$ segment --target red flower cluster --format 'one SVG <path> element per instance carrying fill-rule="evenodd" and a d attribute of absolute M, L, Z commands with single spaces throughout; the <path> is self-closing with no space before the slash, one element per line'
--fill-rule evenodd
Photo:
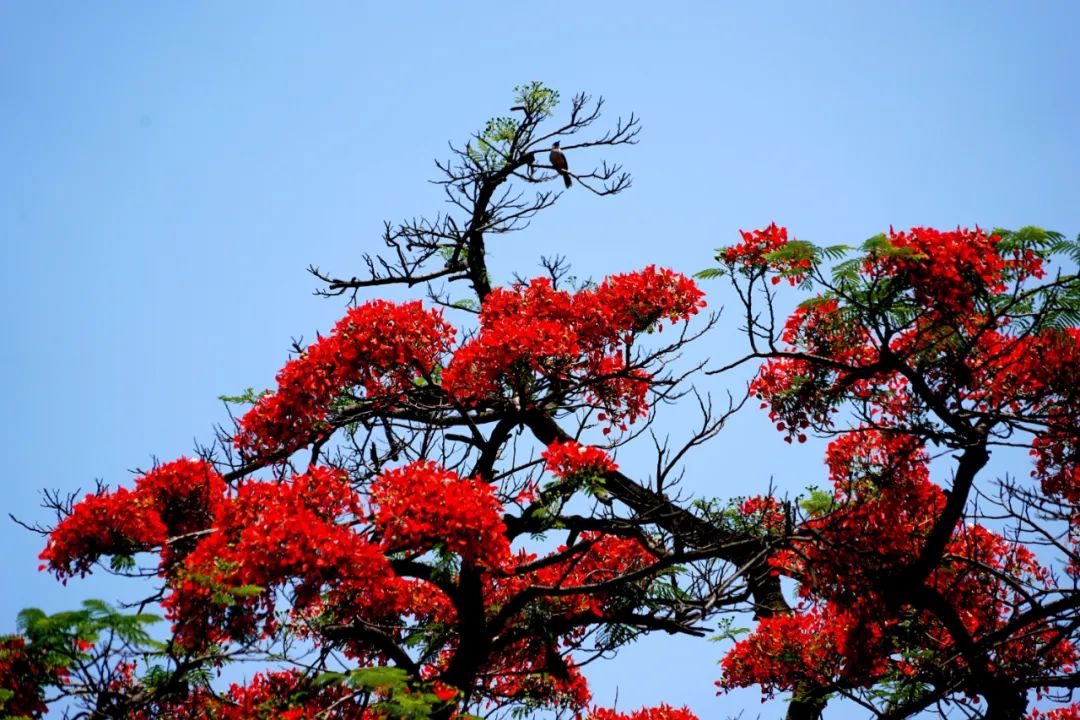
<path fill-rule="evenodd" d="M 24 638 L 19 636 L 0 636 L 0 691 L 5 690 L 13 694 L 5 700 L 0 695 L 0 716 L 13 718 L 24 716 L 35 718 L 41 717 L 48 709 L 44 701 L 44 686 L 62 683 L 63 673 L 50 666 L 40 652 L 35 652 L 33 648 L 28 646 Z"/>
<path fill-rule="evenodd" d="M 722 691 L 759 684 L 764 694 L 771 698 L 779 691 L 791 691 L 804 681 L 826 686 L 840 675 L 844 665 L 844 658 L 839 652 L 837 632 L 840 626 L 835 617 L 826 618 L 817 608 L 795 614 L 774 616 L 761 619 L 753 633 L 738 643 L 726 654 L 721 663 L 723 676 L 716 684 Z"/>
<path fill-rule="evenodd" d="M 544 558 L 521 550 L 500 573 L 482 573 L 482 589 L 488 627 L 498 627 L 491 641 L 492 652 L 479 672 L 477 691 L 493 701 L 538 701 L 546 705 L 582 709 L 591 701 L 588 685 L 568 653 L 589 628 L 621 608 L 616 590 L 605 587 L 604 583 L 651 566 L 656 560 L 637 540 L 585 532 L 572 547 L 560 547 Z M 425 589 L 416 605 L 427 608 L 421 622 L 437 627 L 452 625 L 457 612 L 448 599 L 421 582 Z M 437 678 L 453 659 L 460 640 L 450 637 L 437 661 L 424 670 L 424 678 Z M 542 632 L 535 626 L 539 618 L 546 618 Z"/>
<path fill-rule="evenodd" d="M 485 300 L 480 317 L 480 333 L 458 349 L 442 376 L 442 386 L 453 399 L 470 404 L 514 397 L 525 406 L 538 399 L 551 383 L 564 382 L 564 390 L 584 389 L 592 402 L 604 408 L 614 422 L 633 421 L 645 413 L 650 376 L 640 368 L 626 368 L 627 351 L 637 334 L 653 330 L 664 320 L 683 321 L 704 306 L 703 294 L 688 277 L 652 265 L 643 271 L 609 277 L 596 287 L 572 294 L 556 290 L 543 278 L 509 289 L 496 288 Z M 277 392 L 265 394 L 243 418 L 234 444 L 250 456 L 265 457 L 291 453 L 316 438 L 335 400 L 359 388 L 368 400 L 379 400 L 391 405 L 402 400 L 417 382 L 437 382 L 456 331 L 435 310 L 425 310 L 419 302 L 400 304 L 373 300 L 350 310 L 327 337 L 320 338 L 279 372 Z"/>
<path fill-rule="evenodd" d="M 517 583 L 523 582 L 547 588 L 575 588 L 599 585 L 632 572 L 648 567 L 656 562 L 656 558 L 636 539 L 584 532 L 575 548 L 559 547 L 555 553 L 567 555 L 564 560 L 506 582 L 505 589 L 513 588 Z M 562 598 L 553 598 L 547 601 L 563 615 L 589 614 L 601 618 L 609 609 L 613 596 L 596 587 L 591 593 L 570 595 Z"/>
<path fill-rule="evenodd" d="M 224 505 L 217 521 L 217 531 L 203 539 L 174 573 L 173 592 L 163 603 L 175 625 L 176 639 L 190 647 L 200 647 L 201 643 L 248 639 L 274 627 L 274 590 L 287 584 L 291 586 L 293 608 L 298 611 L 325 601 L 349 605 L 357 616 L 377 618 L 399 612 L 404 591 L 380 548 L 347 520 L 360 516 L 360 503 L 343 473 L 317 466 L 285 483 L 247 482 Z"/>
<path fill-rule="evenodd" d="M 818 358 L 828 358 L 832 363 L 825 364 L 806 358 L 787 357 L 771 359 L 763 365 L 750 387 L 751 392 L 762 400 L 762 408 L 770 407 L 770 418 L 777 423 L 778 430 L 787 432 L 789 442 L 793 437 L 805 442 L 805 430 L 812 426 L 829 427 L 836 407 L 843 399 L 854 396 L 869 399 L 882 392 L 895 396 L 895 392 L 902 388 L 902 379 L 883 389 L 880 377 L 864 377 L 852 382 L 841 382 L 847 373 L 839 369 L 845 365 L 855 369 L 871 364 L 878 354 L 868 331 L 846 312 L 835 299 L 826 298 L 802 305 L 786 321 L 781 339 L 793 350 Z"/>
<path fill-rule="evenodd" d="M 194 690 L 184 699 L 156 703 L 153 710 L 140 710 L 129 715 L 130 720 L 388 720 L 385 714 L 372 711 L 362 697 L 336 685 L 328 685 L 312 690 L 308 679 L 295 669 L 256 674 L 247 685 L 234 683 L 220 696 L 206 690 Z"/>
<path fill-rule="evenodd" d="M 781 339 L 790 346 L 799 348 L 807 353 L 849 364 L 865 363 L 873 358 L 870 345 L 870 333 L 853 319 L 850 312 L 844 311 L 836 299 L 819 297 L 800 306 L 791 314 L 785 323 Z"/>
<path fill-rule="evenodd" d="M 252 455 L 263 456 L 280 452 L 292 452 L 307 443 L 326 417 L 332 401 L 355 388 L 362 388 L 368 398 L 394 402 L 407 393 L 417 380 L 430 380 L 449 349 L 455 332 L 437 310 L 425 310 L 420 302 L 397 303 L 375 300 L 351 309 L 337 324 L 329 336 L 318 339 L 299 357 L 288 362 L 278 375 L 278 391 L 263 397 L 241 420 L 241 431 L 235 439 L 236 446 Z"/>
<path fill-rule="evenodd" d="M 639 368 L 626 368 L 625 356 L 636 335 L 650 330 L 665 319 L 675 322 L 687 319 L 705 304 L 694 282 L 676 272 L 651 266 L 642 271 L 608 278 L 596 288 L 571 293 L 555 290 L 548 279 L 540 278 L 511 289 L 495 289 L 485 300 L 480 316 L 480 332 L 458 350 L 443 376 L 443 387 L 454 399 L 472 404 L 503 398 L 514 398 L 527 407 L 555 384 L 587 388 L 594 402 L 604 408 L 615 422 L 637 419 L 646 412 L 645 393 L 649 386 L 649 375 Z"/>
<path fill-rule="evenodd" d="M 138 480 L 134 490 L 88 497 L 56 531 L 44 556 L 63 578 L 105 553 L 158 549 L 162 554 L 160 573 L 167 587 L 163 602 L 178 644 L 193 653 L 213 644 L 252 640 L 275 629 L 279 599 L 286 599 L 303 635 L 316 643 L 324 641 L 317 629 L 329 616 L 342 627 L 381 624 L 400 642 L 407 616 L 426 626 L 450 628 L 458 622 L 455 602 L 439 582 L 407 576 L 409 566 L 396 571 L 387 554 L 423 552 L 441 545 L 478 571 L 488 621 L 501 627 L 478 674 L 478 688 L 492 699 L 530 699 L 580 709 L 590 701 L 586 682 L 567 654 L 592 626 L 621 606 L 604 583 L 650 566 L 655 560 L 636 539 L 586 534 L 545 561 L 524 553 L 512 557 L 494 487 L 475 479 L 463 479 L 432 463 L 418 462 L 382 474 L 370 487 L 372 505 L 369 513 L 344 473 L 320 467 L 279 482 L 248 481 L 230 490 L 208 464 L 184 459 L 161 467 Z M 315 702 L 292 702 L 286 685 L 297 678 L 276 672 L 229 691 L 222 706 L 209 696 L 190 698 L 175 716 L 199 717 L 312 717 L 329 706 Z M 566 472 L 613 469 L 614 465 L 602 451 L 568 443 L 552 446 L 553 464 Z M 424 667 L 424 676 L 435 681 L 453 659 L 459 639 L 450 633 L 437 636 L 436 659 Z M 388 659 L 363 639 L 347 639 L 342 647 L 350 658 L 379 663 Z M 145 537 L 133 530 L 132 520 L 154 519 Z M 13 645 L 2 656 L 9 676 L 19 649 Z M 550 617 L 549 633 L 535 633 L 536 616 Z M 350 717 L 344 704 L 329 717 Z"/>
<path fill-rule="evenodd" d="M 771 559 L 778 572 L 798 580 L 803 604 L 794 615 L 766 619 L 725 658 L 723 689 L 760 683 L 768 694 L 800 685 L 866 687 L 886 679 L 964 670 L 964 643 L 987 646 L 988 672 L 1017 677 L 1071 673 L 1079 655 L 1061 628 L 1039 618 L 1015 630 L 1009 625 L 1032 604 L 1030 594 L 1053 586 L 1050 575 L 1024 547 L 974 523 L 955 527 L 940 561 L 919 592 L 932 594 L 955 614 L 969 642 L 927 605 L 926 595 L 908 595 L 889 585 L 919 558 L 945 507 L 947 495 L 931 481 L 923 441 L 928 415 L 948 411 L 990 417 L 998 413 L 1047 425 L 1033 441 L 1034 473 L 1045 493 L 1068 505 L 1080 498 L 1077 407 L 1080 330 L 1031 330 L 1025 315 L 1014 331 L 1005 308 L 1022 280 L 1044 276 L 1042 252 L 1029 250 L 1003 251 L 998 238 L 978 230 L 947 232 L 917 228 L 905 233 L 892 232 L 871 247 L 856 279 L 843 279 L 826 296 L 805 304 L 788 319 L 781 337 L 786 355 L 768 360 L 751 386 L 781 430 L 802 441 L 807 428 L 831 430 L 834 416 L 845 403 L 874 424 L 839 436 L 829 445 L 827 460 L 834 489 L 832 508 L 803 522 L 794 545 Z M 771 270 L 765 256 L 781 247 L 781 233 L 762 233 L 727 253 L 728 262 L 743 261 L 754 271 Z M 755 501 L 744 513 L 764 512 L 769 506 Z M 906 374 L 918 373 L 918 395 Z"/>
<path fill-rule="evenodd" d="M 586 318 L 579 328 L 583 335 L 588 336 L 587 345 L 596 346 L 606 341 L 617 347 L 618 339 L 630 334 L 646 332 L 655 327 L 662 332 L 660 321 L 665 319 L 674 324 L 686 320 L 705 306 L 704 295 L 693 280 L 671 270 L 650 265 L 643 270 L 606 277 L 595 289 L 578 292 L 575 297 L 575 308 Z"/>
<path fill-rule="evenodd" d="M 577 709 L 586 707 L 593 699 L 588 683 L 571 657 L 564 654 L 564 645 L 569 636 L 565 635 L 553 642 L 539 639 L 534 627 L 528 634 L 534 637 L 525 637 L 509 642 L 502 643 L 499 652 L 481 671 L 479 678 L 484 694 L 493 701 L 510 701 L 541 703 L 549 707 Z"/>
<path fill-rule="evenodd" d="M 507 564 L 511 556 L 502 516 L 502 506 L 495 494 L 493 486 L 478 479 L 464 479 L 430 461 L 420 461 L 383 473 L 371 488 L 373 502 L 376 507 L 374 522 L 381 534 L 384 549 L 388 552 L 429 550 L 438 545 L 458 555 L 466 562 L 488 569 L 498 569 Z"/>
<path fill-rule="evenodd" d="M 793 689 L 803 681 L 824 685 L 840 680 L 851 686 L 868 686 L 895 672 L 910 674 L 942 664 L 959 664 L 956 640 L 937 617 L 925 609 L 888 602 L 886 578 L 898 576 L 920 553 L 946 502 L 945 494 L 929 480 L 928 459 L 918 439 L 899 433 L 862 429 L 838 437 L 830 444 L 827 457 L 836 505 L 828 514 L 807 520 L 799 529 L 807 538 L 773 559 L 782 573 L 800 580 L 799 592 L 807 604 L 795 614 L 765 619 L 725 657 L 722 689 L 760 684 L 766 694 Z M 1001 633 L 1026 601 L 1018 585 L 1050 587 L 1050 576 L 1028 550 L 976 524 L 958 527 L 946 547 L 943 561 L 927 582 L 957 612 L 965 630 L 975 642 L 1002 634 L 990 653 L 997 670 L 1023 675 L 1040 671 L 1069 672 L 1077 660 L 1077 650 L 1050 624 L 1038 621 L 1008 636 Z M 918 629 L 917 646 L 908 645 L 914 627 Z"/>
<path fill-rule="evenodd" d="M 772 570 L 798 582 L 799 605 L 793 613 L 766 617 L 724 657 L 721 689 L 759 684 L 767 695 L 811 684 L 819 689 L 865 687 L 902 678 L 959 677 L 977 660 L 980 672 L 1023 678 L 1072 673 L 1080 655 L 1052 618 L 1015 622 L 1054 581 L 1029 550 L 976 523 L 953 528 L 931 570 L 917 566 L 949 500 L 930 479 L 926 437 L 949 440 L 947 422 L 927 433 L 933 414 L 1007 412 L 1047 428 L 1033 440 L 1034 472 L 1045 493 L 1064 504 L 1080 502 L 1076 367 L 1080 364 L 1080 330 L 1031 331 L 1025 318 L 1014 327 L 994 314 L 1009 283 L 1044 273 L 1038 251 L 1001 252 L 998 239 L 979 230 L 947 232 L 917 228 L 873 242 L 856 281 L 852 265 L 833 290 L 799 308 L 784 325 L 781 341 L 789 348 L 767 363 L 750 386 L 781 431 L 802 442 L 809 428 L 829 428 L 845 401 L 869 424 L 836 436 L 826 451 L 833 502 L 788 534 L 789 510 L 773 497 L 751 497 L 736 505 L 741 522 L 784 549 L 770 559 Z M 305 641 L 362 663 L 412 663 L 439 698 L 543 703 L 583 713 L 592 698 L 574 655 L 598 625 L 635 624 L 658 567 L 649 538 L 572 532 L 568 544 L 543 557 L 511 550 L 499 487 L 423 460 L 383 472 L 362 491 L 341 471 L 318 467 L 276 482 L 247 481 L 232 488 L 206 462 L 181 460 L 150 471 L 130 489 L 87 496 L 56 529 L 40 558 L 62 579 L 86 573 L 101 556 L 158 550 L 165 607 L 180 649 L 196 653 L 212 643 L 247 642 L 273 631 L 283 606 L 291 610 L 291 626 Z M 594 407 L 600 420 L 623 426 L 647 414 L 652 377 L 633 347 L 639 336 L 688 319 L 705 304 L 692 280 L 651 266 L 574 293 L 556 290 L 546 278 L 491 292 L 480 311 L 478 331 L 451 356 L 454 328 L 419 303 L 371 302 L 356 308 L 279 373 L 277 391 L 263 397 L 243 419 L 235 442 L 246 458 L 281 458 L 327 432 L 332 409 L 353 401 L 386 411 L 421 397 L 439 407 L 481 406 L 478 423 L 490 420 L 485 408 Z M 263 674 L 218 696 L 195 689 L 182 706 L 157 708 L 155 717 L 233 720 L 253 718 L 382 720 L 339 686 L 316 687 L 296 670 Z M 773 224 L 721 253 L 723 262 L 756 280 L 771 271 L 796 283 L 813 269 L 814 251 Z M 0 639 L 0 688 L 17 687 L 2 710 L 41 714 L 41 694 L 27 677 L 49 678 L 18 637 Z M 619 468 L 600 447 L 555 441 L 542 454 L 547 470 L 564 481 L 601 479 Z M 688 709 L 664 705 L 626 713 L 594 708 L 591 720 L 696 720 Z M 133 665 L 122 667 L 115 682 L 135 685 Z"/>
<path fill-rule="evenodd" d="M 617 470 L 618 466 L 604 450 L 593 446 L 583 445 L 571 440 L 564 442 L 555 441 L 540 455 L 545 459 L 547 470 L 565 480 L 581 477 L 598 477 Z"/>
<path fill-rule="evenodd" d="M 928 457 L 919 438 L 903 433 L 863 427 L 841 435 L 830 442 L 826 450 L 826 464 L 829 470 L 829 477 L 836 487 L 838 499 L 845 501 L 855 501 L 864 495 L 875 496 L 880 488 L 901 488 L 915 484 L 922 485 L 929 482 Z"/>
<path fill-rule="evenodd" d="M 656 707 L 644 708 L 627 713 L 618 712 L 612 709 L 600 708 L 594 708 L 588 715 L 588 720 L 698 720 L 697 716 L 686 707 L 676 708 L 666 704 L 662 704 Z"/>
<path fill-rule="evenodd" d="M 1035 336 L 1023 336 L 993 345 L 987 350 L 988 360 L 983 376 L 993 376 L 995 381 L 988 383 L 990 400 L 1015 412 L 1043 415 L 1050 426 L 1033 440 L 1031 455 L 1036 459 L 1032 475 L 1040 481 L 1043 492 L 1074 506 L 1080 505 L 1080 418 L 1076 411 L 1080 397 L 1080 328 L 1069 328 L 1064 330 L 1046 330 Z"/>
<path fill-rule="evenodd" d="M 493 619 L 503 609 L 525 594 L 536 598 L 520 607 L 494 642 L 500 650 L 482 674 L 486 690 L 493 698 L 545 698 L 547 702 L 577 709 L 584 708 L 592 698 L 586 682 L 570 658 L 557 651 L 561 647 L 570 647 L 583 637 L 586 628 L 605 618 L 618 607 L 618 595 L 604 587 L 604 583 L 651 566 L 656 559 L 635 539 L 589 533 L 584 533 L 573 547 L 560 546 L 553 554 L 559 561 L 551 562 L 551 556 L 541 561 L 533 554 L 521 553 L 516 557 L 518 571 L 506 577 L 488 576 L 485 586 L 485 602 Z M 534 624 L 536 616 L 549 618 L 546 633 L 536 633 Z"/>
<path fill-rule="evenodd" d="M 968 363 L 977 377 L 967 397 L 978 403 L 981 409 L 1005 409 L 1017 413 L 1033 411 L 1058 415 L 1071 409 L 1077 397 L 1077 368 L 1080 363 L 1080 328 L 1045 329 L 1037 333 L 1025 332 L 1009 332 L 1005 326 L 981 332 L 978 345 L 973 348 Z"/>
<path fill-rule="evenodd" d="M 976 298 L 1003 291 L 1009 264 L 995 249 L 1001 239 L 994 235 L 987 236 L 981 229 L 970 230 L 940 231 L 930 228 L 913 228 L 907 232 L 896 232 L 890 229 L 888 240 L 890 245 L 901 252 L 872 252 L 865 261 L 863 271 L 869 279 L 887 277 L 899 280 L 910 289 L 917 304 L 936 318 L 946 318 L 972 312 Z"/>
<path fill-rule="evenodd" d="M 1080 506 L 1080 429 L 1074 429 L 1071 433 L 1046 431 L 1034 440 L 1031 455 L 1035 457 L 1035 467 L 1031 474 L 1040 481 L 1043 492 L 1051 496 L 1058 497 L 1075 506 Z"/>
<path fill-rule="evenodd" d="M 1032 710 L 1028 716 L 1028 720 L 1080 720 L 1080 704 L 1073 704 L 1068 706 L 1044 711 L 1037 709 Z"/>
<path fill-rule="evenodd" d="M 54 530 L 40 558 L 61 578 L 87 574 L 91 565 L 104 555 L 127 555 L 162 547 L 162 564 L 169 564 L 190 549 L 192 541 L 197 534 L 211 527 L 219 510 L 225 488 L 224 480 L 210 465 L 200 460 L 181 459 L 161 466 L 138 479 L 134 490 L 121 489 L 103 495 L 87 495 Z"/>
<path fill-rule="evenodd" d="M 476 402 L 502 395 L 505 390 L 518 395 L 528 389 L 534 374 L 559 376 L 567 373 L 583 351 L 574 327 L 575 317 L 572 294 L 555 290 L 548 279 L 540 278 L 511 289 L 497 288 L 486 297 L 480 315 L 480 330 L 478 335 L 465 343 L 457 352 L 443 376 L 443 387 L 453 397 L 465 402 Z"/>
<path fill-rule="evenodd" d="M 781 337 L 790 352 L 804 357 L 774 357 L 762 367 L 751 388 L 781 430 L 802 440 L 808 427 L 829 428 L 836 408 L 845 400 L 860 403 L 886 419 L 898 420 L 912 414 L 906 379 L 893 371 L 873 368 L 885 351 L 918 367 L 933 389 L 976 405 L 981 409 L 1031 409 L 1032 400 L 1044 407 L 1049 398 L 1071 394 L 1076 384 L 1073 368 L 1080 357 L 1069 331 L 1044 331 L 1033 336 L 1005 334 L 1008 319 L 990 319 L 991 297 L 1005 293 L 1008 282 L 1043 275 L 1041 256 L 1030 251 L 1015 251 L 1011 259 L 998 252 L 999 238 L 976 229 L 946 232 L 917 227 L 908 232 L 889 231 L 888 250 L 873 247 L 862 264 L 861 283 L 888 291 L 897 306 L 914 306 L 909 326 L 890 327 L 888 348 L 883 348 L 868 324 L 874 322 L 863 306 L 842 304 L 835 294 L 806 303 L 788 318 Z M 1034 360 L 1045 356 L 1049 362 L 1042 366 Z"/>
<path fill-rule="evenodd" d="M 787 228 L 772 223 L 762 230 L 745 231 L 739 230 L 743 242 L 724 249 L 721 255 L 723 260 L 731 265 L 737 263 L 749 266 L 765 267 L 768 263 L 765 256 L 781 248 L 789 242 Z"/>
<path fill-rule="evenodd" d="M 623 355 L 608 355 L 600 359 L 593 370 L 595 381 L 588 390 L 588 401 L 594 405 L 604 408 L 605 412 L 598 414 L 598 420 L 618 423 L 620 430 L 627 430 L 627 422 L 632 422 L 646 415 L 648 411 L 647 391 L 651 386 L 651 377 L 645 370 L 638 368 L 627 369 Z M 604 434 L 609 434 L 610 426 L 603 430 Z"/>
<path fill-rule="evenodd" d="M 718 258 L 730 267 L 739 267 L 745 272 L 755 274 L 770 271 L 786 274 L 790 284 L 794 285 L 801 281 L 813 266 L 813 257 L 807 253 L 782 259 L 768 256 L 789 245 L 787 228 L 772 223 L 763 230 L 745 231 L 740 230 L 742 242 L 724 249 Z M 772 278 L 772 284 L 778 284 L 782 278 L 778 275 Z"/>
<path fill-rule="evenodd" d="M 49 567 L 61 578 L 88 574 L 91 566 L 103 555 L 127 555 L 147 551 L 164 543 L 167 536 L 166 528 L 152 508 L 143 503 L 135 492 L 122 488 L 106 495 L 88 495 L 77 505 L 72 513 L 57 525 L 40 557 L 45 563 L 41 568 Z"/>
<path fill-rule="evenodd" d="M 738 511 L 744 520 L 757 525 L 767 531 L 781 528 L 787 523 L 787 516 L 783 505 L 777 500 L 770 496 L 760 495 L 744 499 L 738 506 Z"/>

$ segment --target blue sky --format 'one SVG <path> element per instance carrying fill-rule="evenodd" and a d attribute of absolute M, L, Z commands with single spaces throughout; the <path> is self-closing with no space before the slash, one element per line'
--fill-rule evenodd
<path fill-rule="evenodd" d="M 658 262 L 690 273 L 710 264 L 712 249 L 775 219 L 802 239 L 854 243 L 892 226 L 1042 226 L 1076 234 L 1080 66 L 1075 43 L 1080 7 L 1070 2 L 763 3 L 280 3 L 264 1 L 226 3 L 7 3 L 0 6 L 0 232 L 3 322 L 10 347 L 2 361 L 9 386 L 2 416 L 10 463 L 3 508 L 31 522 L 49 520 L 37 507 L 40 489 L 87 490 L 96 478 L 127 482 L 130 470 L 187 453 L 226 417 L 217 395 L 270 384 L 293 338 L 329 327 L 343 304 L 312 297 L 309 262 L 341 275 L 358 274 L 360 254 L 377 249 L 381 222 L 442 210 L 432 160 L 509 106 L 514 85 L 540 79 L 568 97 L 579 90 L 607 97 L 610 118 L 636 112 L 644 122 L 640 145 L 612 157 L 634 172 L 634 188 L 606 201 L 573 190 L 530 228 L 491 247 L 497 280 L 534 273 L 539 255 L 564 254 L 580 275 L 597 277 Z M 664 640 L 634 647 L 595 674 L 598 700 L 628 708 L 661 700 L 689 703 L 705 718 L 758 710 L 756 693 L 716 699 L 712 688 L 722 647 L 700 641 Z M 693 489 L 721 496 L 751 493 L 775 480 L 798 488 L 820 474 L 820 446 L 789 453 L 764 419 L 750 409 L 700 459 Z M 0 632 L 9 631 L 21 606 L 66 609 L 84 597 L 129 598 L 136 589 L 97 579 L 59 585 L 36 570 L 41 541 L 4 519 Z M 713 335 L 698 352 L 728 360 L 742 348 L 738 335 Z M 716 282 L 707 287 L 714 308 L 731 301 Z"/>

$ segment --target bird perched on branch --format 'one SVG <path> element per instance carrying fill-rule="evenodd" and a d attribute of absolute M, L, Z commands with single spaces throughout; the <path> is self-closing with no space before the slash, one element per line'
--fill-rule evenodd
<path fill-rule="evenodd" d="M 563 178 L 566 188 L 570 188 L 572 184 L 571 176 L 568 172 L 568 164 L 565 155 L 560 148 L 560 142 L 554 142 L 549 155 L 549 159 L 551 164 L 559 173 Z"/>

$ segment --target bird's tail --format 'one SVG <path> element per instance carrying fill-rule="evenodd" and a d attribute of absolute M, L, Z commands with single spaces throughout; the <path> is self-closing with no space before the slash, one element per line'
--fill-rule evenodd
<path fill-rule="evenodd" d="M 564 182 L 566 188 L 570 188 L 572 184 L 572 180 L 570 174 L 565 172 L 561 172 Z"/>

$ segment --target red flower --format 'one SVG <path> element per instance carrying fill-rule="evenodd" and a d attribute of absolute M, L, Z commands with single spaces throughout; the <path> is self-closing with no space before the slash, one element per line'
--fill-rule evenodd
<path fill-rule="evenodd" d="M 647 408 L 646 395 L 652 377 L 642 368 L 626 367 L 627 352 L 639 334 L 662 328 L 663 321 L 683 322 L 705 305 L 701 293 L 690 279 L 668 270 L 651 266 L 642 271 L 606 278 L 599 286 L 572 294 L 555 290 L 545 277 L 508 289 L 496 289 L 483 301 L 479 333 L 458 350 L 443 376 L 442 386 L 452 398 L 470 405 L 507 400 L 526 407 L 560 387 L 580 387 L 586 391 L 588 402 L 603 409 L 611 423 L 624 425 L 645 415 Z"/>
<path fill-rule="evenodd" d="M 332 401 L 351 390 L 362 391 L 367 399 L 392 404 L 413 389 L 417 381 L 428 381 L 441 365 L 455 332 L 437 310 L 425 310 L 420 302 L 397 304 L 377 299 L 351 309 L 337 324 L 329 336 L 318 339 L 299 357 L 288 362 L 278 375 L 278 390 L 263 397 L 241 420 L 241 430 L 235 440 L 236 446 L 250 454 L 260 456 L 291 452 L 305 445 L 326 418 Z"/>
<path fill-rule="evenodd" d="M 190 549 L 195 536 L 213 525 L 221 508 L 225 486 L 223 479 L 209 464 L 199 460 L 180 459 L 157 468 L 138 479 L 134 490 L 121 489 L 99 495 L 87 495 L 53 531 L 40 558 L 61 578 L 88 574 L 91 565 L 104 555 L 126 555 L 162 548 L 162 565 L 172 564 Z"/>
<path fill-rule="evenodd" d="M 698 720 L 697 716 L 686 707 L 676 708 L 666 704 L 662 704 L 656 707 L 644 708 L 628 713 L 617 712 L 613 709 L 599 708 L 593 708 L 588 715 L 588 720 Z"/>
<path fill-rule="evenodd" d="M 568 479 L 578 476 L 602 476 L 607 473 L 616 471 L 618 467 L 611 459 L 606 452 L 599 448 L 579 444 L 572 440 L 564 442 L 554 441 L 541 455 L 546 461 L 547 469 L 563 479 Z"/>
<path fill-rule="evenodd" d="M 372 499 L 376 509 L 374 521 L 382 536 L 382 543 L 387 552 L 408 551 L 427 551 L 439 544 L 461 557 L 464 561 L 490 569 L 500 568 L 510 560 L 510 549 L 502 519 L 502 507 L 495 495 L 493 486 L 478 479 L 462 479 L 432 462 L 420 461 L 382 474 L 372 486 Z"/>

